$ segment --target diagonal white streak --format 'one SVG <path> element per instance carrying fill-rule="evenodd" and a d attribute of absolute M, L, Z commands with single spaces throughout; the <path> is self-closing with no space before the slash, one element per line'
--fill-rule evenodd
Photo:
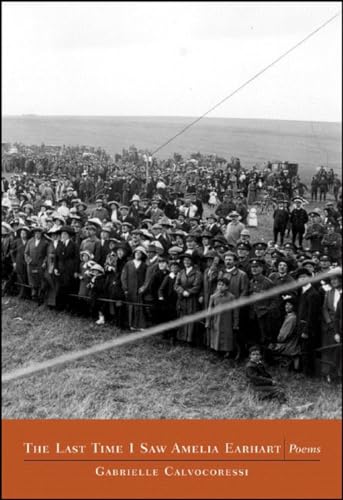
<path fill-rule="evenodd" d="M 211 310 L 205 310 L 165 323 L 150 328 L 143 332 L 131 333 L 115 339 L 89 347 L 89 348 L 71 352 L 39 363 L 35 363 L 29 366 L 17 369 L 11 372 L 2 375 L 2 383 L 8 382 L 37 373 L 46 369 L 53 368 L 72 361 L 117 347 L 161 333 L 215 315 L 234 309 L 244 307 L 265 299 L 291 291 L 304 285 L 309 283 L 313 283 L 330 278 L 334 276 L 343 274 L 340 267 L 317 275 L 300 282 L 293 282 L 282 285 L 252 296 L 238 298 L 237 300 L 219 305 Z"/>

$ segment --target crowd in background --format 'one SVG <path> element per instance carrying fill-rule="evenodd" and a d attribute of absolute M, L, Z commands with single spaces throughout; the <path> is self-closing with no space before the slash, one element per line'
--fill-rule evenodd
<path fill-rule="evenodd" d="M 100 148 L 36 146 L 3 145 L 2 176 L 2 264 L 3 294 L 14 294 L 52 308 L 91 314 L 98 326 L 110 322 L 123 329 L 138 330 L 273 288 L 283 284 L 301 280 L 341 266 L 342 228 L 342 199 L 340 178 L 332 171 L 323 167 L 318 168 L 309 188 L 300 180 L 297 165 L 267 163 L 262 168 L 244 169 L 236 157 L 229 162 L 221 158 L 196 154 L 186 161 L 178 154 L 167 160 L 159 160 L 133 148 L 112 157 Z M 260 346 L 264 359 L 271 363 L 281 363 L 308 376 L 321 375 L 329 382 L 339 378 L 341 373 L 341 337 L 342 278 L 335 274 L 323 281 L 300 287 L 286 295 L 280 295 L 211 317 L 204 322 L 195 322 L 165 333 L 166 342 L 183 342 L 212 349 L 222 356 L 238 360 L 246 358 L 250 346 Z M 270 239 L 261 237 L 253 228 L 258 228 L 256 207 L 268 197 L 273 208 L 266 216 L 270 218 Z M 306 195 L 312 200 L 326 202 L 322 209 L 306 210 Z M 259 236 L 253 242 L 251 232 Z"/>

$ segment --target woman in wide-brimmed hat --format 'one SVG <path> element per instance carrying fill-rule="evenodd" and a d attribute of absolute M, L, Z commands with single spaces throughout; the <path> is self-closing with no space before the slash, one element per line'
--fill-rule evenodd
<path fill-rule="evenodd" d="M 27 266 L 24 254 L 26 245 L 29 240 L 31 236 L 31 232 L 29 227 L 25 225 L 20 225 L 17 229 L 17 238 L 14 240 L 13 245 L 14 269 L 16 274 L 16 280 L 18 284 L 19 288 L 19 298 L 25 298 L 29 297 L 29 289 L 27 288 L 28 284 Z"/>
<path fill-rule="evenodd" d="M 44 268 L 46 264 L 46 260 L 48 241 L 42 237 L 45 230 L 42 226 L 35 225 L 31 229 L 33 236 L 27 243 L 24 251 L 25 259 L 27 266 L 29 284 L 31 285 L 31 289 L 32 299 L 40 302 L 42 298 Z"/>
<path fill-rule="evenodd" d="M 147 252 L 143 246 L 139 246 L 134 249 L 133 253 L 134 259 L 125 263 L 121 276 L 121 282 L 125 297 L 125 300 L 133 304 L 128 304 L 127 310 L 128 312 L 128 325 L 131 330 L 142 329 L 146 327 L 146 317 L 141 293 L 141 289 L 145 281 L 147 267 L 145 261 L 147 257 Z"/>
<path fill-rule="evenodd" d="M 52 228 L 44 235 L 48 240 L 46 267 L 44 273 L 44 301 L 47 306 L 52 308 L 56 307 L 56 303 L 58 284 L 58 279 L 54 272 L 55 267 L 56 255 L 57 248 L 61 249 L 62 245 L 61 240 L 61 232 L 59 228 Z"/>
<path fill-rule="evenodd" d="M 195 265 L 194 257 L 192 255 L 185 253 L 182 257 L 184 267 L 177 276 L 175 285 L 175 289 L 178 295 L 178 312 L 180 317 L 195 313 L 199 308 L 199 298 L 202 286 L 202 275 L 198 268 Z M 179 328 L 177 334 L 177 338 L 180 340 L 186 341 L 193 344 L 197 344 L 201 343 L 199 327 L 198 323 L 192 323 Z"/>

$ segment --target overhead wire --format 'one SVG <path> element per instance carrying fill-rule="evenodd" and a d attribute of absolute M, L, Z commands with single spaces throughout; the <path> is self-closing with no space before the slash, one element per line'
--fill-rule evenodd
<path fill-rule="evenodd" d="M 260 76 L 300 46 L 330 23 L 340 15 L 342 11 L 339 11 L 323 23 L 317 28 L 311 32 L 304 38 L 298 42 L 289 49 L 274 60 L 247 80 L 241 85 L 228 95 L 222 99 L 216 104 L 209 109 L 199 117 L 195 119 L 183 128 L 176 134 L 169 139 L 153 151 L 151 155 L 152 157 L 154 155 L 181 135 L 205 117 L 224 103 Z"/>

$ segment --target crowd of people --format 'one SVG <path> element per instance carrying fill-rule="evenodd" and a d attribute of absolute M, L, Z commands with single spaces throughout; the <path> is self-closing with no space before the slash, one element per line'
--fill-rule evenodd
<path fill-rule="evenodd" d="M 306 210 L 306 187 L 295 170 L 291 172 L 286 163 L 279 169 L 268 163 L 262 168 L 244 169 L 236 157 L 227 162 L 221 158 L 196 154 L 186 161 L 178 153 L 168 160 L 158 160 L 134 148 L 112 157 L 101 149 L 78 147 L 26 146 L 17 144 L 3 149 L 2 176 L 2 294 L 14 294 L 49 307 L 91 315 L 97 325 L 112 323 L 123 329 L 140 330 L 244 297 L 253 295 L 283 284 L 304 280 L 321 272 L 333 272 L 323 281 L 298 287 L 286 295 L 279 294 L 244 307 L 208 317 L 206 321 L 187 324 L 163 334 L 169 343 L 183 342 L 213 350 L 222 356 L 236 360 L 245 359 L 254 345 L 268 363 L 282 363 L 291 370 L 300 371 L 309 376 L 322 375 L 328 383 L 341 378 L 341 328 L 342 278 L 334 272 L 341 265 L 342 229 L 341 187 L 335 176 L 322 167 L 316 177 L 332 179 L 328 186 L 336 201 L 326 201 L 323 209 Z M 270 192 L 274 205 L 270 227 L 271 239 L 259 238 L 253 242 L 249 221 L 261 192 Z"/>

